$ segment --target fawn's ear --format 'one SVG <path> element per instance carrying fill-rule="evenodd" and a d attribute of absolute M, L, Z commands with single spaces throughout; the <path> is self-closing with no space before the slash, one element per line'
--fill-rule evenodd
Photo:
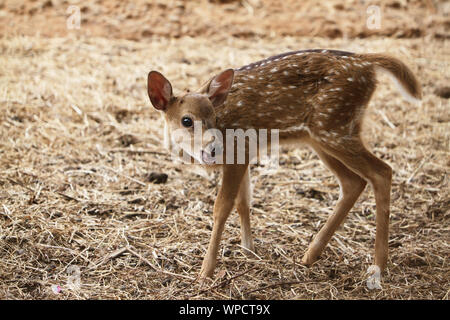
<path fill-rule="evenodd" d="M 220 106 L 226 99 L 233 82 L 234 76 L 234 69 L 227 69 L 218 75 L 214 77 L 204 89 L 205 92 L 208 96 L 214 107 Z"/>
<path fill-rule="evenodd" d="M 154 107 L 159 110 L 165 111 L 173 95 L 172 91 L 172 87 L 169 81 L 160 73 L 156 71 L 151 71 L 148 75 L 148 94 L 151 102 Z"/>

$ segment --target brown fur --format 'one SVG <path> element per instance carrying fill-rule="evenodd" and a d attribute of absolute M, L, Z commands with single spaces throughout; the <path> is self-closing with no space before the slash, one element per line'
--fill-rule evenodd
<path fill-rule="evenodd" d="M 315 237 L 301 261 L 308 266 L 316 261 L 335 231 L 344 220 L 368 182 L 373 186 L 377 209 L 376 220 L 377 224 L 374 265 L 370 268 L 372 280 L 379 281 L 379 271 L 386 267 L 388 252 L 389 208 L 392 170 L 389 166 L 369 152 L 364 146 L 360 137 L 361 124 L 364 112 L 376 87 L 376 72 L 379 67 L 392 74 L 413 98 L 420 99 L 421 95 L 419 83 L 410 70 L 397 59 L 379 54 L 360 54 L 331 50 L 305 50 L 281 54 L 234 70 L 228 69 L 211 79 L 195 94 L 188 93 L 179 98 L 172 97 L 170 84 L 160 73 L 150 72 L 149 77 L 149 96 L 156 104 L 156 108 L 163 111 L 171 131 L 182 127 L 180 120 L 187 115 L 194 120 L 201 121 L 205 128 L 218 128 L 225 135 L 225 129 L 279 129 L 281 142 L 304 142 L 313 149 L 324 163 L 336 176 L 340 184 L 341 194 L 333 214 Z M 210 243 L 202 266 L 201 277 L 211 276 L 214 270 L 220 239 L 228 216 L 235 205 L 240 215 L 242 226 L 242 247 L 254 251 L 250 228 L 249 210 L 250 196 L 248 161 L 244 164 L 222 165 L 223 173 L 222 184 L 214 206 L 214 225 Z M 185 129 L 188 135 L 193 133 L 194 127 Z M 203 144 L 202 155 L 209 145 Z"/>
<path fill-rule="evenodd" d="M 407 91 L 410 95 L 419 100 L 422 98 L 421 86 L 412 72 L 404 63 L 397 58 L 382 54 L 363 54 L 364 59 L 371 62 L 375 65 L 384 68 L 396 77 L 401 84 Z"/>

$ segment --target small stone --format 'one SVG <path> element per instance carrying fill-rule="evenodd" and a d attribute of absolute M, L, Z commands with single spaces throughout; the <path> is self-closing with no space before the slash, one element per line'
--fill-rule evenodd
<path fill-rule="evenodd" d="M 450 97 L 450 87 L 440 87 L 436 89 L 435 89 L 434 93 L 438 96 L 442 98 L 449 99 Z"/>
<path fill-rule="evenodd" d="M 150 174 L 146 175 L 145 179 L 147 180 L 145 181 L 151 182 L 157 184 L 166 183 L 168 178 L 168 175 L 164 173 L 151 172 Z"/>

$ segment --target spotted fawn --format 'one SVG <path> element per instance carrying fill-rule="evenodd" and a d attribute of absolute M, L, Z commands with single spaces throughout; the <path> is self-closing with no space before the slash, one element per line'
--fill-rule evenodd
<path fill-rule="evenodd" d="M 340 188 L 340 195 L 333 213 L 312 241 L 302 259 L 302 264 L 309 265 L 315 262 L 362 192 L 368 181 L 373 186 L 376 203 L 376 231 L 374 263 L 368 268 L 369 277 L 367 281 L 368 288 L 380 288 L 381 273 L 387 264 L 390 196 L 392 171 L 390 166 L 369 152 L 361 141 L 361 126 L 365 109 L 376 87 L 376 75 L 380 70 L 390 75 L 405 98 L 413 103 L 421 100 L 421 88 L 411 70 L 398 59 L 382 54 L 362 54 L 333 50 L 319 50 L 315 49 L 284 53 L 235 69 L 228 69 L 213 77 L 195 92 L 186 92 L 177 97 L 173 95 L 171 83 L 160 73 L 152 70 L 148 75 L 148 95 L 154 107 L 162 113 L 165 120 L 165 131 L 170 143 L 180 144 L 183 149 L 188 148 L 170 135 L 176 130 L 183 129 L 186 136 L 193 136 L 197 123 L 208 129 L 214 128 L 226 136 L 226 129 L 278 129 L 279 143 L 300 142 L 309 145 L 323 162 L 336 175 Z M 222 169 L 222 183 L 214 205 L 212 234 L 200 273 L 200 278 L 211 277 L 215 267 L 221 237 L 227 218 L 235 206 L 240 216 L 242 245 L 248 251 L 254 251 L 250 225 L 250 206 L 251 196 L 249 163 L 252 159 L 247 155 L 244 163 L 217 163 L 217 148 L 227 149 L 223 146 L 205 138 L 196 154 L 190 151 L 190 155 L 200 163 L 211 168 L 218 167 Z"/>

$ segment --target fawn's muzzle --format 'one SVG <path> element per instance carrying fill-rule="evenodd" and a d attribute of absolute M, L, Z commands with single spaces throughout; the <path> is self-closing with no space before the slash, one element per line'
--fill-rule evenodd
<path fill-rule="evenodd" d="M 215 151 L 213 151 L 210 153 L 209 153 L 204 150 L 202 150 L 201 157 L 203 162 L 206 164 L 210 165 L 215 164 L 216 160 L 215 155 Z"/>

